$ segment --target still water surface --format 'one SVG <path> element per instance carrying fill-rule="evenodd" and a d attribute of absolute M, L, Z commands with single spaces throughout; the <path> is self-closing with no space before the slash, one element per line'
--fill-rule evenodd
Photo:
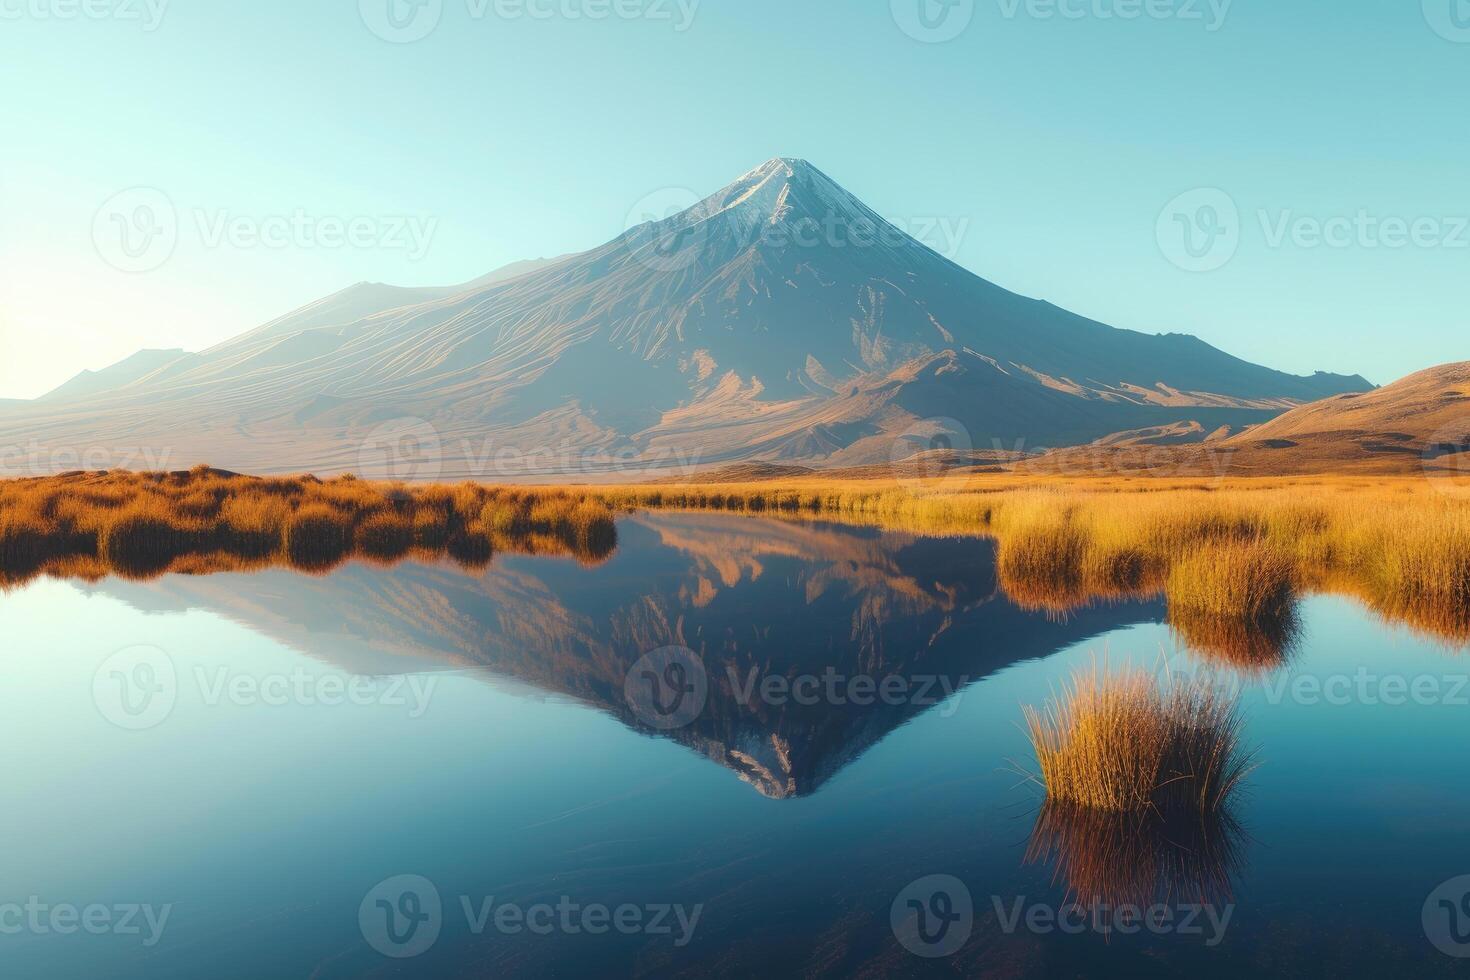
<path fill-rule="evenodd" d="M 172 978 L 620 975 L 1327 976 L 1464 976 L 1470 951 L 1470 884 L 1430 893 L 1470 869 L 1470 703 L 1465 655 L 1380 622 L 1348 600 L 1317 596 L 1302 605 L 1303 637 L 1285 667 L 1244 677 L 1222 668 L 1220 683 L 1240 683 L 1247 742 L 1259 751 L 1222 858 L 1196 852 L 1185 864 L 1217 883 L 1136 898 L 1167 911 L 1148 927 L 1068 912 L 1078 870 L 1027 850 L 1040 808 L 1020 709 L 1046 700 L 1074 669 L 1099 661 L 1192 672 L 1206 663 L 1171 634 L 1158 600 L 1100 604 L 1062 616 L 1019 609 L 997 589 L 992 543 L 719 515 L 652 514 L 620 521 L 617 553 L 593 569 L 562 558 L 503 557 L 484 573 L 409 563 L 387 568 L 352 563 L 323 578 L 278 571 L 86 584 L 42 580 L 0 597 L 7 805 L 0 809 L 0 955 L 5 976 Z M 1064 826 L 1060 844 L 1088 859 L 1089 883 L 1136 880 L 1138 844 L 1122 868 L 1106 845 Z"/>

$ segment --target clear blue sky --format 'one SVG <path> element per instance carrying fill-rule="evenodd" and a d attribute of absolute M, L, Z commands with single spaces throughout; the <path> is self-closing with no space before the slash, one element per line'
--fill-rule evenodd
<path fill-rule="evenodd" d="M 702 0 L 688 25 L 677 0 L 617 0 L 634 18 L 572 19 L 612 0 L 527 0 L 501 17 L 487 0 L 426 0 L 438 26 L 413 43 L 389 43 L 372 32 L 389 0 L 84 0 L 0 0 L 0 127 L 5 146 L 0 186 L 0 397 L 34 397 L 84 367 L 99 368 L 142 347 L 201 348 L 360 279 L 428 285 L 462 281 L 514 260 L 593 247 L 621 232 L 639 199 L 669 186 L 710 192 L 772 155 L 805 156 L 886 216 L 966 228 L 954 258 L 988 279 L 1121 327 L 1194 333 L 1235 354 L 1289 370 L 1358 372 L 1382 383 L 1431 364 L 1470 357 L 1466 326 L 1470 271 L 1470 140 L 1463 101 L 1470 88 L 1470 1 L 1458 0 L 1234 0 L 1221 20 L 1209 0 L 1060 0 L 1069 17 L 1044 0 L 961 0 L 936 31 L 969 25 L 946 43 L 918 41 L 917 1 Z M 161 190 L 179 217 L 177 247 L 158 267 L 128 274 L 107 264 L 93 237 L 103 202 L 135 185 Z M 1219 187 L 1241 217 L 1225 249 L 1194 260 L 1167 239 L 1183 229 L 1165 209 L 1180 193 Z M 358 246 L 324 247 L 293 232 L 283 248 L 210 237 L 221 217 L 255 228 L 299 212 L 308 220 L 365 216 L 375 223 Z M 1310 224 L 1358 216 L 1421 222 L 1418 242 L 1390 249 L 1379 231 L 1350 231 L 1334 245 L 1312 245 Z M 436 222 L 425 253 L 379 240 L 399 214 Z M 1201 235 L 1219 196 L 1191 196 L 1180 219 Z M 1276 240 L 1282 218 L 1310 225 Z M 1158 15 L 1121 19 L 1131 6 Z"/>

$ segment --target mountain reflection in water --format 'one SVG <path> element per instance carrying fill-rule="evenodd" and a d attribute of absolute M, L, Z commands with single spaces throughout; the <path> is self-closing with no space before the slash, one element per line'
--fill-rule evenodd
<path fill-rule="evenodd" d="M 589 569 L 569 560 L 502 556 L 484 572 L 412 561 L 389 567 L 354 562 L 320 578 L 284 570 L 167 577 L 141 583 L 109 579 L 92 587 L 148 610 L 205 608 L 349 670 L 370 673 L 474 668 L 603 709 L 630 727 L 677 740 L 729 769 L 765 795 L 782 799 L 810 794 L 891 731 L 979 679 L 1019 661 L 1038 658 L 1115 628 L 1164 618 L 1160 601 L 1127 601 L 1083 607 L 1064 617 L 1020 609 L 997 586 L 994 542 L 977 538 L 933 538 L 871 529 L 713 514 L 662 513 L 632 516 L 620 522 L 618 551 L 605 565 Z M 708 700 L 689 724 L 663 731 L 637 712 L 624 694 L 628 674 L 647 653 L 667 646 L 686 647 L 702 661 Z"/>

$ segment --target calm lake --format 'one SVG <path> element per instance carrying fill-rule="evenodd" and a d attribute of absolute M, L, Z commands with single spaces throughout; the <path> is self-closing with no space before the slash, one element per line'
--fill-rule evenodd
<path fill-rule="evenodd" d="M 1034 765 L 1021 708 L 1044 703 L 1076 669 L 1102 663 L 1166 672 L 1211 669 L 1168 628 L 1162 600 L 1101 603 L 1064 614 L 1020 609 L 997 588 L 992 542 L 723 515 L 662 513 L 620 519 L 616 553 L 595 568 L 564 558 L 505 556 L 475 574 L 449 565 L 352 563 L 320 578 L 282 570 L 90 583 L 40 580 L 0 596 L 7 803 L 1 810 L 0 948 L 5 976 L 157 978 L 807 975 L 1044 977 L 1459 976 L 1469 969 L 1470 871 L 1470 658 L 1328 595 L 1303 602 L 1300 638 L 1280 668 L 1217 675 L 1240 688 L 1245 738 L 1258 759 L 1229 825 L 1207 829 L 1205 845 L 1061 825 L 1033 845 L 1042 795 L 1022 774 Z M 1078 913 L 1071 898 L 1097 885 L 1118 903 Z"/>

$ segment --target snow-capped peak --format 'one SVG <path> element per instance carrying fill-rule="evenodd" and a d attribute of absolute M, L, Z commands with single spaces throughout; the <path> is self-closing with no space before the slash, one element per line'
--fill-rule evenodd
<path fill-rule="evenodd" d="M 787 157 L 775 157 L 746 173 L 687 212 L 687 217 L 697 222 L 720 216 L 727 216 L 746 226 L 777 223 L 795 218 L 813 218 L 821 222 L 831 219 L 877 221 L 877 216 L 818 168 L 803 159 Z"/>

